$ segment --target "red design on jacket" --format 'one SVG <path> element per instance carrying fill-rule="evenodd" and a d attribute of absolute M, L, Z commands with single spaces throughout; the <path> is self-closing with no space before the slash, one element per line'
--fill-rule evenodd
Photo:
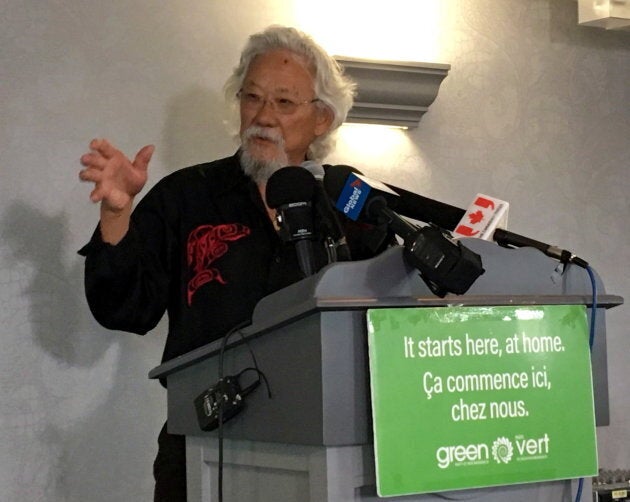
<path fill-rule="evenodd" d="M 250 229 L 242 224 L 236 223 L 232 224 L 210 225 L 199 226 L 190 233 L 187 242 L 187 261 L 193 272 L 193 277 L 188 283 L 187 300 L 190 307 L 193 295 L 202 285 L 215 280 L 222 284 L 226 284 L 219 270 L 210 266 L 214 261 L 225 254 L 228 250 L 228 242 L 235 241 L 250 234 Z"/>

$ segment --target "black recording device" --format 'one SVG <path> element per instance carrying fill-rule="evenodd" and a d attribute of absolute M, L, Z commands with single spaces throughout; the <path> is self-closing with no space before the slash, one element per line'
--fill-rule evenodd
<path fill-rule="evenodd" d="M 218 428 L 220 422 L 224 423 L 238 414 L 245 408 L 245 402 L 244 398 L 260 385 L 260 379 L 255 381 L 244 389 L 241 386 L 239 380 L 242 373 L 249 370 L 258 371 L 254 368 L 248 368 L 235 375 L 223 377 L 214 385 L 206 390 L 196 397 L 194 401 L 198 422 L 202 431 L 211 431 Z"/>

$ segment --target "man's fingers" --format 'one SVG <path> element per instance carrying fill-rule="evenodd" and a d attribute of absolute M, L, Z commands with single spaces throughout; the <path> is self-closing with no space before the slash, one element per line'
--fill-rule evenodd
<path fill-rule="evenodd" d="M 88 153 L 81 156 L 80 161 L 81 164 L 86 167 L 95 167 L 99 169 L 103 169 L 106 165 L 107 161 L 102 155 L 95 153 Z"/>
<path fill-rule="evenodd" d="M 155 149 L 154 145 L 146 145 L 137 153 L 135 158 L 133 162 L 134 167 L 144 170 L 146 170 L 153 154 Z"/>
<path fill-rule="evenodd" d="M 105 139 L 95 139 L 90 142 L 91 151 L 81 156 L 80 161 L 85 168 L 79 171 L 79 179 L 86 182 L 93 182 L 95 185 L 90 195 L 91 201 L 105 203 L 114 210 L 121 210 L 139 193 L 146 182 L 146 173 L 148 165 L 154 151 L 154 145 L 147 145 L 138 152 L 132 164 L 130 160 L 119 150 L 114 147 Z"/>
<path fill-rule="evenodd" d="M 98 184 L 90 195 L 90 200 L 93 202 L 101 202 L 107 205 L 108 208 L 112 210 L 123 210 L 128 203 L 130 199 L 129 195 L 105 184 Z"/>
<path fill-rule="evenodd" d="M 95 188 L 90 194 L 90 200 L 95 203 L 99 202 L 103 199 L 102 195 L 101 190 L 97 188 Z"/>
<path fill-rule="evenodd" d="M 93 182 L 97 183 L 101 181 L 103 177 L 102 171 L 92 168 L 88 168 L 80 171 L 79 176 L 80 180 L 89 182 Z"/>
<path fill-rule="evenodd" d="M 93 139 L 90 143 L 90 148 L 101 154 L 101 155 L 107 159 L 110 159 L 118 153 L 118 150 L 111 145 L 106 139 Z"/>
<path fill-rule="evenodd" d="M 110 184 L 105 182 L 103 183 L 97 183 L 95 187 L 90 194 L 90 200 L 93 202 L 101 202 L 107 199 L 112 207 L 116 207 L 117 199 L 121 199 L 119 195 L 117 197 L 116 192 Z"/>

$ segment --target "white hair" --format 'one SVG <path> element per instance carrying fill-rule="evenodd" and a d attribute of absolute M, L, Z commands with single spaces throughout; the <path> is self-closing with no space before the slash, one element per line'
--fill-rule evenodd
<path fill-rule="evenodd" d="M 330 151 L 334 144 L 332 134 L 345 120 L 348 112 L 352 106 L 356 88 L 356 84 L 343 74 L 343 70 L 335 60 L 308 35 L 292 27 L 272 26 L 261 32 L 250 36 L 246 45 L 241 54 L 240 61 L 223 88 L 227 101 L 236 104 L 236 95 L 241 88 L 250 64 L 256 56 L 278 49 L 286 49 L 305 59 L 314 76 L 314 90 L 318 100 L 317 105 L 326 107 L 333 113 L 333 121 L 328 131 L 314 140 L 307 152 L 308 159 L 321 161 Z"/>

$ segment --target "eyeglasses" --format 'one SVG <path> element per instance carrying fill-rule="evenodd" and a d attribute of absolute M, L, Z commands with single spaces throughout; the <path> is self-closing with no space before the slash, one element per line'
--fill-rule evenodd
<path fill-rule="evenodd" d="M 258 111 L 267 103 L 269 103 L 274 112 L 285 115 L 289 115 L 295 113 L 300 105 L 311 104 L 320 101 L 320 98 L 298 102 L 285 97 L 276 97 L 266 98 L 256 92 L 240 89 L 236 96 L 240 100 L 241 106 Z"/>

